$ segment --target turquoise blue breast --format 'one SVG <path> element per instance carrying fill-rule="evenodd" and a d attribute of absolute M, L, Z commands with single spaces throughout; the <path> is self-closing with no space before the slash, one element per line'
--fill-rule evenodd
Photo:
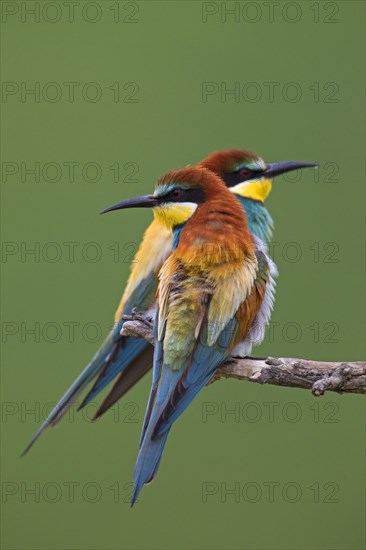
<path fill-rule="evenodd" d="M 246 213 L 249 231 L 265 242 L 269 242 L 271 239 L 273 227 L 273 220 L 262 202 L 247 198 L 238 197 L 242 205 L 244 206 Z"/>

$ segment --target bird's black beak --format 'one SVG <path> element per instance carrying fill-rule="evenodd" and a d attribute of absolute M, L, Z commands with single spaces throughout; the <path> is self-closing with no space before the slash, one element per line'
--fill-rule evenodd
<path fill-rule="evenodd" d="M 271 163 L 267 165 L 266 169 L 263 171 L 262 175 L 266 177 L 271 178 L 288 172 L 305 168 L 318 168 L 318 163 L 301 162 L 293 161 L 285 161 L 283 162 Z"/>
<path fill-rule="evenodd" d="M 131 198 L 111 206 L 102 211 L 101 214 L 102 214 L 116 210 L 131 208 L 144 207 L 155 207 L 158 203 L 158 199 L 152 195 L 145 195 L 139 197 Z"/>

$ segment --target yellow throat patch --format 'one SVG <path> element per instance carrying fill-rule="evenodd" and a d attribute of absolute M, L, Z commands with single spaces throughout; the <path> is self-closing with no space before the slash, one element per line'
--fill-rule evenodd
<path fill-rule="evenodd" d="M 267 197 L 271 191 L 272 187 L 272 180 L 263 178 L 262 179 L 254 180 L 246 182 L 240 183 L 230 188 L 233 193 L 241 196 L 242 197 L 257 200 L 264 202 Z"/>
<path fill-rule="evenodd" d="M 153 209 L 154 215 L 158 222 L 170 229 L 174 226 L 182 224 L 186 222 L 192 215 L 197 208 L 197 204 L 189 202 L 182 202 L 180 203 L 167 203 L 159 207 L 156 207 Z"/>

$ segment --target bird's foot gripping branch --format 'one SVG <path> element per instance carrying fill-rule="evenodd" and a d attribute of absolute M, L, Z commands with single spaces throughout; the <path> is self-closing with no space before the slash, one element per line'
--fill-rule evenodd
<path fill-rule="evenodd" d="M 294 358 L 274 358 L 270 357 L 262 358 L 247 358 L 231 357 L 216 373 L 210 383 L 222 378 L 231 378 L 264 384 L 268 384 L 306 389 L 310 389 L 314 396 L 321 396 L 327 391 L 332 391 L 340 393 L 351 393 L 366 394 L 366 362 L 328 362 Z M 140 313 L 134 310 L 131 314 L 122 316 L 125 321 L 120 335 L 128 337 L 142 338 L 153 344 L 153 325 L 151 317 Z"/>

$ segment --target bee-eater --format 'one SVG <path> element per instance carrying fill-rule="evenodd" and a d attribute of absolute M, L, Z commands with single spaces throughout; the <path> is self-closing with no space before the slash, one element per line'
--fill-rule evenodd
<path fill-rule="evenodd" d="M 143 485 L 155 477 L 168 434 L 173 424 L 203 387 L 209 382 L 217 369 L 233 351 L 244 345 L 245 353 L 250 352 L 254 337 L 258 341 L 262 340 L 264 326 L 268 323 L 273 303 L 274 284 L 272 275 L 275 270 L 263 244 L 248 229 L 244 208 L 216 174 L 200 166 L 169 172 L 158 181 L 154 194 L 127 200 L 111 207 L 107 211 L 138 207 L 152 207 L 157 220 L 173 232 L 173 250 L 160 270 L 154 334 L 153 381 L 143 427 L 139 451 L 134 474 L 133 505 Z"/>
<path fill-rule="evenodd" d="M 23 453 L 27 452 L 46 427 L 56 425 L 87 385 L 97 377 L 96 381 L 82 403 L 81 408 L 87 404 L 115 378 L 116 382 L 98 410 L 95 419 L 103 414 L 121 397 L 152 367 L 152 347 L 146 341 L 139 339 L 122 337 L 120 333 L 123 323 L 122 315 L 131 313 L 133 307 L 142 312 L 152 305 L 154 301 L 158 282 L 157 275 L 163 263 L 172 251 L 173 233 L 156 218 L 146 231 L 138 252 L 132 265 L 132 270 L 125 290 L 115 315 L 115 325 L 98 352 L 51 412 Z M 258 156 L 247 151 L 231 149 L 223 152 L 215 152 L 203 160 L 200 165 L 209 169 L 221 177 L 227 186 L 236 196 L 245 208 L 249 229 L 251 233 L 266 242 L 271 238 L 273 223 L 264 203 L 272 187 L 272 178 L 289 171 L 309 167 L 315 167 L 314 163 L 298 162 L 284 162 L 267 164 Z M 187 206 L 177 204 L 184 220 Z"/>

